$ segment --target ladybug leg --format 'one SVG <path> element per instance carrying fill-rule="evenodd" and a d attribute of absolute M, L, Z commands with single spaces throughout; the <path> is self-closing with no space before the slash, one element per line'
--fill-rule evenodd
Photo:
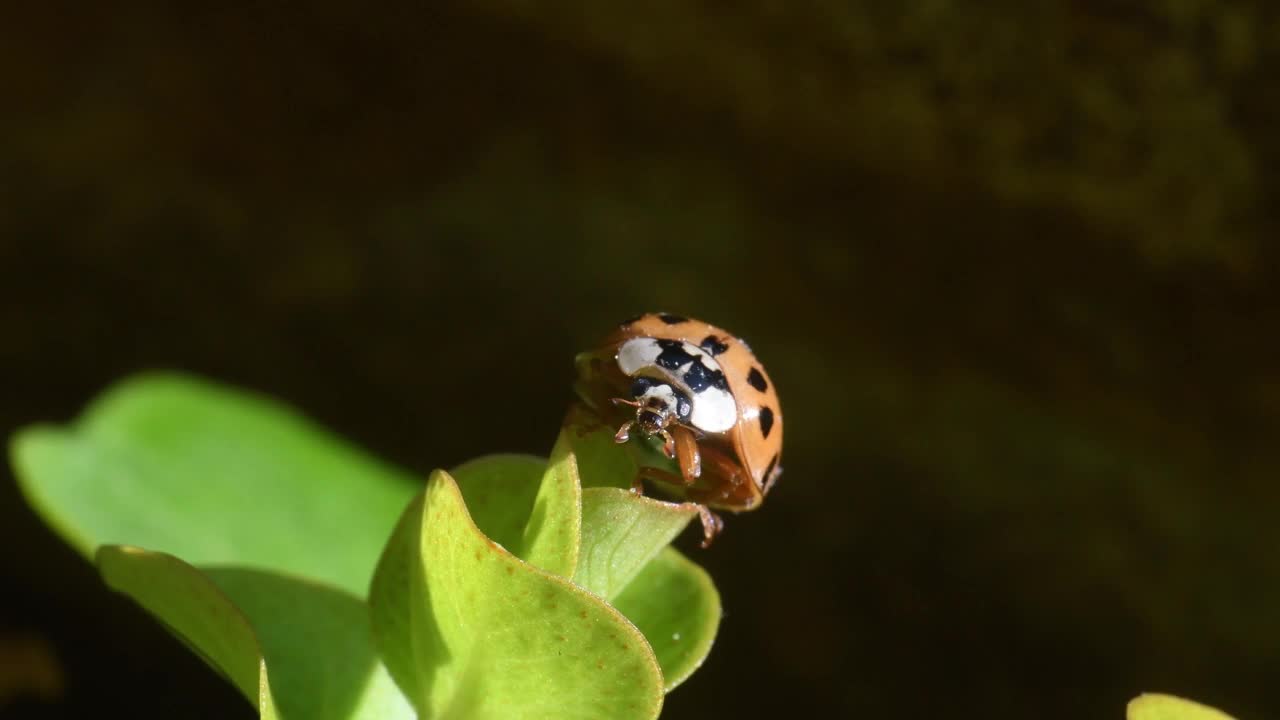
<path fill-rule="evenodd" d="M 645 480 L 649 480 L 670 485 L 679 486 L 685 485 L 686 483 L 682 475 L 663 469 L 647 466 L 641 466 L 638 471 L 636 478 L 633 482 L 633 488 L 638 486 Z"/>
<path fill-rule="evenodd" d="M 645 466 L 641 467 L 633 483 L 632 491 L 643 495 L 643 481 L 647 479 L 663 483 L 678 485 L 684 483 L 683 476 L 662 469 Z M 705 504 L 695 503 L 699 514 L 703 532 L 702 548 L 707 548 L 723 529 L 724 524 L 722 518 L 708 508 Z"/>
<path fill-rule="evenodd" d="M 693 430 L 684 426 L 677 426 L 670 431 L 669 435 L 672 441 L 673 451 L 668 455 L 677 460 L 683 480 L 685 485 L 691 485 L 701 476 L 702 464 L 702 455 Z"/>
<path fill-rule="evenodd" d="M 648 466 L 641 466 L 632 481 L 632 492 L 639 495 L 644 495 L 644 481 L 649 480 L 670 485 L 680 486 L 684 484 L 682 476 L 669 471 Z"/>
<path fill-rule="evenodd" d="M 704 538 L 699 546 L 704 549 L 709 547 L 713 541 L 723 529 L 723 520 L 717 514 L 713 512 L 705 505 L 697 505 L 702 526 Z"/>
<path fill-rule="evenodd" d="M 740 506 L 753 496 L 753 480 L 737 460 L 718 447 L 709 447 L 702 450 L 702 463 L 709 467 L 711 475 L 716 481 L 713 486 L 690 488 L 689 496 L 691 500 L 701 503 L 716 503 Z M 749 503 L 748 508 L 755 504 Z"/>
<path fill-rule="evenodd" d="M 634 421 L 628 421 L 619 428 L 614 437 L 616 443 L 624 443 L 628 441 L 630 428 L 632 427 Z"/>
<path fill-rule="evenodd" d="M 664 438 L 663 452 L 668 458 L 675 459 L 676 457 L 676 446 L 675 441 L 672 435 L 669 431 L 663 430 L 660 435 Z"/>

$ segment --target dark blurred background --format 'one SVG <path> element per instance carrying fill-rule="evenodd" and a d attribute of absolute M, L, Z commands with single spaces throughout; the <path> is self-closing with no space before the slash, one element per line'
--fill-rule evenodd
<path fill-rule="evenodd" d="M 787 420 L 786 473 L 762 512 L 730 519 L 727 533 L 709 552 L 681 542 L 718 579 L 727 617 L 705 668 L 669 697 L 664 717 L 1121 718 L 1125 700 L 1143 690 L 1176 691 L 1255 719 L 1280 715 L 1280 485 L 1280 284 L 1280 92 L 1280 26 L 1268 3 L 1186 0 L 1141 3 L 914 0 L 900 3 L 655 2 L 641 10 L 485 0 L 473 3 L 320 4 L 201 10 L 161 2 L 102 6 L 53 2 L 8 8 L 0 48 L 0 388 L 0 430 L 71 417 L 92 395 L 122 375 L 155 366 L 189 370 L 277 395 L 368 448 L 421 472 L 496 450 L 547 452 L 568 396 L 572 357 L 623 317 L 654 308 L 704 318 L 748 338 L 779 386 Z M 17 718 L 78 718 L 113 709 L 137 717 L 252 718 L 251 707 L 131 604 L 103 589 L 94 572 L 24 507 L 7 471 L 0 490 L 0 686 L 33 689 L 0 711 Z"/>

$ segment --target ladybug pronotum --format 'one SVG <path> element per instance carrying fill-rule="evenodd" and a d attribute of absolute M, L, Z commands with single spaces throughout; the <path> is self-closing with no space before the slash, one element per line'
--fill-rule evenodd
<path fill-rule="evenodd" d="M 632 488 L 640 492 L 646 479 L 699 504 L 706 547 L 722 527 L 722 521 L 709 508 L 740 512 L 756 509 L 781 474 L 782 416 L 776 389 L 761 363 L 742 339 L 707 323 L 667 313 L 645 314 L 625 323 L 604 339 L 601 348 L 578 355 L 576 393 L 603 421 L 620 423 L 614 440 L 622 444 L 634 437 L 661 440 L 662 451 L 676 463 L 677 470 L 643 464 Z"/>

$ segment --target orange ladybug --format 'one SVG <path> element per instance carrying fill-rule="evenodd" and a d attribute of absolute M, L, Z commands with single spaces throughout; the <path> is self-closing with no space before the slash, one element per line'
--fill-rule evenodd
<path fill-rule="evenodd" d="M 653 313 L 627 321 L 605 338 L 601 348 L 577 356 L 578 381 L 575 388 L 580 399 L 606 422 L 621 422 L 614 439 L 623 444 L 633 437 L 660 440 L 663 453 L 675 462 L 679 472 L 656 465 L 643 464 L 632 488 L 640 493 L 644 480 L 650 480 L 700 505 L 705 548 L 724 525 L 709 507 L 738 512 L 756 509 L 781 474 L 782 418 L 777 391 L 764 368 L 744 341 L 708 323 L 666 313 Z"/>

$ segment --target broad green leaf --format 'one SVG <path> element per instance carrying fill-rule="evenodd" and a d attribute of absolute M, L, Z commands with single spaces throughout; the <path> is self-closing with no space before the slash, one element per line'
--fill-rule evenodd
<path fill-rule="evenodd" d="M 423 717 L 520 720 L 551 718 L 566 720 L 656 718 L 662 703 L 662 676 L 650 646 L 632 624 L 602 600 L 565 580 L 518 559 L 484 536 L 472 521 L 456 483 L 447 473 L 436 471 L 422 495 L 406 510 L 379 564 L 370 595 L 375 639 L 389 670 Z"/>
<path fill-rule="evenodd" d="M 293 613 L 335 615 L 315 593 L 337 593 L 349 614 L 357 609 L 383 542 L 420 483 L 352 448 L 287 408 L 265 398 L 184 376 L 143 375 L 119 384 L 99 398 L 69 428 L 31 427 L 14 438 L 11 451 L 25 494 L 50 523 L 86 554 L 113 542 L 149 546 L 199 564 L 258 569 L 196 569 L 166 555 L 104 551 L 104 575 L 117 588 L 132 593 L 248 695 L 255 691 L 263 717 L 344 717 L 343 712 L 395 715 L 376 703 L 403 703 L 380 664 L 360 697 L 345 682 L 366 656 L 355 639 L 312 629 L 292 635 Z M 688 523 L 692 509 L 615 490 L 593 489 L 585 525 L 579 465 L 573 450 L 581 436 L 565 431 L 548 461 L 527 456 L 488 456 L 458 467 L 465 505 L 459 514 L 472 542 L 515 579 L 468 571 L 465 597 L 456 593 L 440 559 L 423 567 L 433 550 L 401 540 L 386 547 L 374 592 L 384 589 L 374 623 L 389 668 L 419 706 L 465 717 L 569 717 L 559 685 L 574 696 L 582 717 L 652 717 L 660 706 L 663 680 L 651 647 L 619 613 L 563 578 L 575 577 L 601 598 L 669 588 L 692 613 L 668 618 L 671 604 L 634 602 L 625 612 L 661 645 L 677 635 L 691 641 L 659 653 L 669 689 L 701 662 L 715 630 L 719 599 L 699 568 L 654 554 Z M 635 459 L 609 432 L 595 438 L 593 467 L 599 484 L 629 486 Z M 220 644 L 242 637 L 199 614 L 219 607 L 223 615 L 242 613 L 257 651 L 229 650 Z M 493 627 L 509 627 L 509 642 L 490 642 Z M 349 593 L 279 577 L 323 580 Z M 495 665 L 516 668 L 501 680 L 485 669 Z M 546 608 L 529 593 L 547 587 Z M 463 567 L 455 548 L 451 559 L 455 574 Z M 565 657 L 558 644 L 569 643 L 575 650 Z M 351 663 L 332 660 L 330 646 Z M 313 691 L 319 682 L 337 695 Z M 175 597 L 152 597 L 168 587 Z M 585 612 L 574 622 L 567 608 Z"/>
<path fill-rule="evenodd" d="M 362 720 L 414 718 L 413 710 L 378 660 L 371 642 L 367 607 L 360 599 L 340 590 L 263 571 L 230 567 L 198 569 L 170 555 L 130 547 L 105 546 L 97 552 L 99 569 L 109 586 L 132 597 L 224 676 L 252 703 L 259 707 L 261 717 L 288 720 Z"/>
<path fill-rule="evenodd" d="M 173 631 L 189 648 L 222 674 L 247 698 L 256 703 L 258 696 L 261 649 L 248 617 L 205 575 L 195 568 L 172 556 L 127 546 L 105 546 L 97 552 L 97 563 L 104 580 L 112 589 L 126 594 Z"/>
<path fill-rule="evenodd" d="M 700 666 L 710 652 L 722 615 L 719 595 L 707 572 L 671 547 L 666 547 L 641 571 L 613 601 L 614 606 L 636 625 L 648 640 L 663 671 L 665 690 L 669 691 L 683 682 Z"/>
<path fill-rule="evenodd" d="M 697 514 L 697 506 L 689 503 L 672 503 L 641 496 L 620 488 L 598 487 L 585 489 L 582 494 L 583 515 L 580 559 L 573 582 L 608 600 L 612 599 L 630 583 L 637 573 L 680 533 Z"/>
<path fill-rule="evenodd" d="M 281 404 L 258 395 L 175 374 L 146 374 L 123 381 L 99 397 L 69 427 L 36 426 L 20 431 L 11 444 L 12 459 L 24 493 L 45 520 L 88 557 L 103 544 L 135 545 L 174 554 L 193 564 L 219 563 L 253 566 L 324 581 L 356 594 L 364 593 L 383 544 L 401 511 L 422 485 L 405 472 L 370 457 Z"/>
<path fill-rule="evenodd" d="M 1187 700 L 1170 695 L 1150 693 L 1139 696 L 1128 703 L 1127 714 L 1128 720 L 1233 720 L 1230 716 L 1216 709 Z"/>

